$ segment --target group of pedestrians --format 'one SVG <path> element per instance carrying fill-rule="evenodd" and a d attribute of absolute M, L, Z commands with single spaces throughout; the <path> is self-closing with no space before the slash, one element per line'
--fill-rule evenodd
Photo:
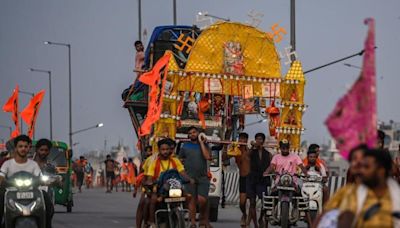
<path fill-rule="evenodd" d="M 128 158 L 123 158 L 122 164 L 112 159 L 111 155 L 107 155 L 104 163 L 105 167 L 106 185 L 106 193 L 111 193 L 115 187 L 116 193 L 120 184 L 121 186 L 121 192 L 131 192 L 136 183 L 136 179 L 138 171 L 136 166 L 133 162 L 132 158 L 126 159 Z"/>
<path fill-rule="evenodd" d="M 274 182 L 273 176 L 287 173 L 293 176 L 296 186 L 298 183 L 295 174 L 302 173 L 307 176 L 309 171 L 318 172 L 326 182 L 328 173 L 326 163 L 319 156 L 319 146 L 315 144 L 310 145 L 307 153 L 307 157 L 303 160 L 296 154 L 289 152 L 290 146 L 290 142 L 285 139 L 279 142 L 279 153 L 274 155 L 264 148 L 266 136 L 262 133 L 257 133 L 249 148 L 246 144 L 248 143 L 249 137 L 247 133 L 243 132 L 239 134 L 239 142 L 243 143 L 239 148 L 241 152 L 239 156 L 234 157 L 239 169 L 239 175 L 240 209 L 242 213 L 240 224 L 243 227 L 249 227 L 252 221 L 255 228 L 269 226 L 265 222 L 265 212 L 262 208 L 258 218 L 256 205 L 257 199 L 262 200 L 264 194 L 274 194 Z M 247 200 L 251 202 L 248 214 L 246 209 Z M 325 185 L 324 193 L 328 198 L 328 189 Z"/>

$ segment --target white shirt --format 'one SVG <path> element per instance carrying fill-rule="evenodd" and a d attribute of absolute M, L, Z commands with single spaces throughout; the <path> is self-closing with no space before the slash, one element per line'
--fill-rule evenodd
<path fill-rule="evenodd" d="M 15 159 L 10 159 L 3 163 L 0 170 L 0 176 L 2 176 L 6 178 L 10 177 L 16 173 L 21 171 L 25 171 L 31 173 L 35 176 L 39 176 L 41 172 L 41 170 L 38 164 L 34 161 L 30 159 L 28 159 L 26 163 L 22 163 L 22 164 L 16 162 Z"/>

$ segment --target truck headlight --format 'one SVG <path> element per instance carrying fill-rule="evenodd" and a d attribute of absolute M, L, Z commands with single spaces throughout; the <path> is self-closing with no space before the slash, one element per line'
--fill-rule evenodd
<path fill-rule="evenodd" d="M 182 190 L 180 189 L 170 189 L 169 192 L 169 197 L 173 198 L 177 197 L 181 197 L 182 195 Z"/>
<path fill-rule="evenodd" d="M 209 193 L 214 193 L 216 190 L 216 185 L 213 183 L 210 184 Z"/>

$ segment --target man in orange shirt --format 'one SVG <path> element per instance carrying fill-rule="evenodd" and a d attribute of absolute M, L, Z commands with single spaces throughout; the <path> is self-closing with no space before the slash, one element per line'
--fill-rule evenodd
<path fill-rule="evenodd" d="M 129 176 L 128 162 L 126 158 L 123 158 L 123 163 L 122 161 L 120 175 L 121 181 L 120 179 L 122 186 L 122 192 L 126 191 L 124 190 L 128 191 L 128 174 Z"/>
<path fill-rule="evenodd" d="M 309 147 L 308 151 L 315 151 L 317 153 L 317 157 L 316 162 L 317 166 L 322 167 L 320 166 L 324 166 L 325 169 L 328 175 L 328 168 L 326 162 L 322 159 L 321 159 L 319 155 L 320 155 L 320 146 L 317 144 L 311 144 Z M 309 165 L 309 162 L 307 156 L 303 161 L 303 163 L 305 167 Z"/>
<path fill-rule="evenodd" d="M 309 156 L 308 156 L 303 160 L 303 164 L 306 169 L 308 170 L 310 166 L 315 166 L 320 170 L 324 170 L 325 176 L 323 176 L 325 181 L 326 180 L 329 178 L 328 168 L 325 161 L 319 157 L 319 153 L 320 149 L 319 145 L 315 144 L 311 144 L 309 147 L 308 152 L 308 154 L 311 154 L 316 153 L 316 160 L 311 162 L 309 160 Z M 324 185 L 323 190 L 323 201 L 324 205 L 328 200 L 329 198 L 329 190 L 327 186 L 328 185 Z"/>

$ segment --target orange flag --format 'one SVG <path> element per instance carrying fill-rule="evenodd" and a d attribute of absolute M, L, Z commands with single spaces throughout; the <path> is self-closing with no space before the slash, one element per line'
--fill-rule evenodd
<path fill-rule="evenodd" d="M 10 137 L 13 138 L 14 138 L 20 134 L 19 125 L 18 106 L 18 99 L 19 89 L 18 85 L 17 85 L 13 92 L 12 96 L 9 99 L 3 107 L 3 111 L 6 112 L 12 112 L 12 119 L 16 127 L 14 131 L 12 133 Z"/>
<path fill-rule="evenodd" d="M 140 76 L 139 81 L 149 86 L 149 102 L 147 114 L 146 118 L 142 124 L 139 130 L 139 136 L 142 136 L 150 134 L 152 125 L 160 118 L 161 110 L 162 112 L 163 97 L 166 81 L 168 69 L 168 65 L 171 54 L 167 54 L 160 58 L 156 63 L 151 71 L 145 73 Z"/>
<path fill-rule="evenodd" d="M 32 138 L 34 133 L 34 129 L 38 113 L 39 113 L 40 106 L 44 97 L 46 91 L 42 90 L 32 98 L 30 102 L 26 107 L 21 113 L 21 116 L 24 121 L 28 126 L 28 136 Z"/>

